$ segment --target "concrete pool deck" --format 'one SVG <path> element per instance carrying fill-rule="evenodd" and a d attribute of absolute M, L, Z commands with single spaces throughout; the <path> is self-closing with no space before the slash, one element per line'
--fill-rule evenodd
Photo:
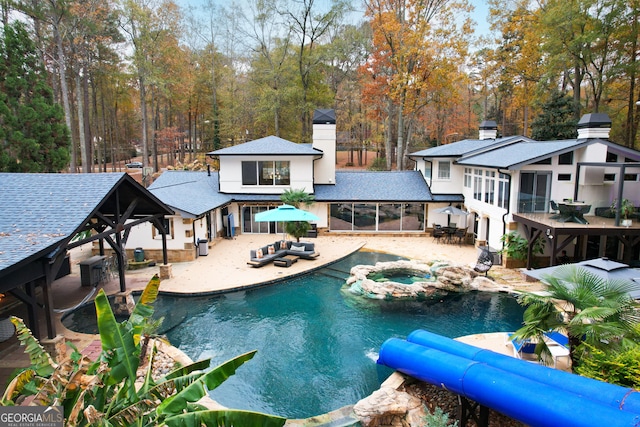
<path fill-rule="evenodd" d="M 220 293 L 267 284 L 319 268 L 343 258 L 360 249 L 390 253 L 425 262 L 444 260 L 455 264 L 474 265 L 478 254 L 475 246 L 437 243 L 429 236 L 382 236 L 327 234 L 311 239 L 300 239 L 314 243 L 320 255 L 316 260 L 300 260 L 287 269 L 270 264 L 257 269 L 248 265 L 249 250 L 261 247 L 280 239 L 280 235 L 243 234 L 229 240 L 218 240 L 212 243 L 207 256 L 202 256 L 190 262 L 172 264 L 172 277 L 161 282 L 160 291 L 187 295 Z M 54 307 L 60 309 L 74 306 L 83 300 L 91 288 L 81 286 L 78 263 L 93 255 L 89 244 L 71 251 L 72 273 L 53 283 Z M 501 266 L 494 266 L 488 273 L 495 281 L 516 291 L 536 291 L 544 289 L 540 282 L 526 282 L 518 270 L 505 269 Z M 14 337 L 0 345 L 0 370 L 28 366 L 28 359 Z M 71 341 L 81 350 L 91 351 L 96 336 L 76 333 L 63 327 L 60 314 L 56 316 L 56 332 L 64 335 L 65 341 Z M 159 273 L 159 266 L 126 272 L 127 290 L 142 290 L 154 274 Z M 482 334 L 468 343 L 512 356 L 512 349 L 504 344 L 503 335 Z M 119 283 L 116 277 L 101 286 L 108 295 L 119 292 Z M 46 325 L 41 321 L 41 331 L 46 334 Z M 25 318 L 27 313 L 15 313 Z"/>

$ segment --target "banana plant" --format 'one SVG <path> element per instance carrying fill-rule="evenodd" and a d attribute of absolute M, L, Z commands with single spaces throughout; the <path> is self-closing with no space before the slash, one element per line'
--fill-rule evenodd
<path fill-rule="evenodd" d="M 154 380 L 151 375 L 154 357 L 157 351 L 154 343 L 151 347 L 142 381 L 138 383 L 142 335 L 154 312 L 153 305 L 158 295 L 160 281 L 156 274 L 150 281 L 141 295 L 130 317 L 121 323 L 117 321 L 103 289 L 96 296 L 95 302 L 102 352 L 96 361 L 90 361 L 72 346 L 71 356 L 62 363 L 56 364 L 19 318 L 11 318 L 18 332 L 18 337 L 30 357 L 32 366 L 15 376 L 2 397 L 1 405 L 17 405 L 28 395 L 41 405 L 63 405 L 65 412 L 65 425 L 74 426 L 94 425 L 109 426 L 205 425 L 210 426 L 234 425 L 275 427 L 284 425 L 286 418 L 254 412 L 234 410 L 211 410 L 197 403 L 204 396 L 234 374 L 239 367 L 254 357 L 255 351 L 240 355 L 208 371 L 210 358 L 184 366 L 179 366 L 164 377 Z"/>

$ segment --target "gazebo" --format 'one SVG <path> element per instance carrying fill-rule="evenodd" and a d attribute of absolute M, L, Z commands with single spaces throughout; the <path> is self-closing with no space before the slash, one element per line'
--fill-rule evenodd
<path fill-rule="evenodd" d="M 64 267 L 69 249 L 98 240 L 100 253 L 104 256 L 104 241 L 108 244 L 116 255 L 121 291 L 126 291 L 125 274 L 125 247 L 131 227 L 147 221 L 152 222 L 162 234 L 163 248 L 163 262 L 167 264 L 166 234 L 161 220 L 166 215 L 172 215 L 173 211 L 149 192 L 126 173 L 84 174 L 40 174 L 0 173 L 0 193 L 2 197 L 2 208 L 0 212 L 0 293 L 10 293 L 26 305 L 28 313 L 27 324 L 37 338 L 41 336 L 37 320 L 41 308 L 37 298 L 36 289 L 41 286 L 48 338 L 53 339 L 56 335 L 53 319 L 51 284 L 57 278 L 65 275 Z"/>

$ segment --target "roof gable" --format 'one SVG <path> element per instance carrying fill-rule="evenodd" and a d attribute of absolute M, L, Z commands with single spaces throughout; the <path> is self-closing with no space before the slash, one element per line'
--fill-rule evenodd
<path fill-rule="evenodd" d="M 522 166 L 540 161 L 540 160 L 585 146 L 595 142 L 595 140 L 577 140 L 543 141 L 525 140 L 476 154 L 465 156 L 458 160 L 457 164 L 464 165 L 508 169 L 516 169 Z"/>
<path fill-rule="evenodd" d="M 308 144 L 299 144 L 274 136 L 268 136 L 259 139 L 207 153 L 208 156 L 231 156 L 246 155 L 250 156 L 263 155 L 305 155 L 312 156 L 321 155 L 322 152 L 313 148 Z"/>
<path fill-rule="evenodd" d="M 168 208 L 125 173 L 77 174 L 54 174 L 0 173 L 0 193 L 3 201 L 0 213 L 0 271 L 1 271 L 41 252 L 49 250 L 58 243 L 68 239 L 92 217 L 99 207 L 105 217 L 114 217 L 118 206 L 113 193 L 117 191 L 121 200 L 137 200 L 134 216 L 161 213 L 172 213 Z"/>
<path fill-rule="evenodd" d="M 528 138 L 520 136 L 513 136 L 494 139 L 486 139 L 482 140 L 478 139 L 467 139 L 448 144 L 430 148 L 413 153 L 410 154 L 409 157 L 458 157 L 488 150 L 518 141 L 523 140 L 529 140 Z"/>
<path fill-rule="evenodd" d="M 166 171 L 160 175 L 148 189 L 153 194 L 166 204 L 172 207 L 195 217 L 199 217 L 209 211 L 219 207 L 228 203 L 232 200 L 230 196 L 218 192 L 219 184 L 219 176 L 217 172 L 210 173 L 202 171 Z"/>

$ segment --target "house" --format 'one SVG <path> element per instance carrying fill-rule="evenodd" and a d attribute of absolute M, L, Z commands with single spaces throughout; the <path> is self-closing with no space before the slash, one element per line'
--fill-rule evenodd
<path fill-rule="evenodd" d="M 336 121 L 334 110 L 317 110 L 314 115 L 312 144 L 301 144 L 270 136 L 210 152 L 208 156 L 219 159 L 219 171 L 166 171 L 149 187 L 149 191 L 173 209 L 177 214 L 165 218 L 170 262 L 193 260 L 199 253 L 199 243 L 242 233 L 278 234 L 283 232 L 281 223 L 255 222 L 255 214 L 280 205 L 280 194 L 289 189 L 302 189 L 315 197 L 315 203 L 306 209 L 320 217 L 315 226 L 322 232 L 425 234 L 428 230 L 430 210 L 450 204 L 461 205 L 464 200 L 459 191 L 454 194 L 442 193 L 434 196 L 420 171 L 371 172 L 367 171 L 351 172 L 336 170 Z M 160 250 L 158 235 L 151 224 L 141 224 L 132 231 L 131 239 L 153 257 L 155 252 Z"/>
<path fill-rule="evenodd" d="M 480 139 L 469 139 L 412 153 L 410 157 L 416 162 L 416 170 L 420 171 L 428 182 L 433 195 L 459 193 L 464 199 L 464 205 L 473 215 L 474 233 L 478 242 L 496 248 L 502 248 L 501 236 L 516 229 L 532 243 L 541 235 L 546 241 L 547 254 L 552 264 L 562 250 L 566 250 L 576 258 L 595 257 L 607 255 L 615 259 L 638 260 L 639 227 L 621 227 L 595 215 L 597 207 L 601 211 L 610 207 L 615 199 L 627 198 L 639 206 L 640 202 L 640 152 L 608 141 L 611 122 L 606 114 L 597 113 L 584 115 L 578 124 L 578 139 L 551 141 L 536 141 L 523 136 L 497 137 L 497 124 L 491 120 L 481 123 Z M 552 220 L 552 202 L 565 199 L 580 200 L 590 207 L 586 215 L 595 216 L 586 225 Z"/>

